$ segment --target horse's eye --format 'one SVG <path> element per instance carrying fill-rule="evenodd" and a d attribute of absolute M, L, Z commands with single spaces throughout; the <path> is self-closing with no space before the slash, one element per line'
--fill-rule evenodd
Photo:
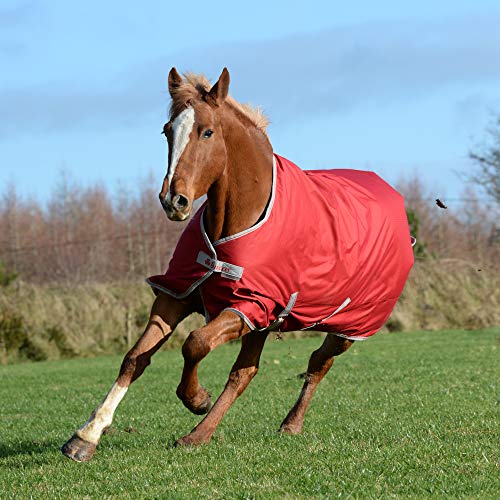
<path fill-rule="evenodd" d="M 202 135 L 203 138 L 209 138 L 213 135 L 213 131 L 209 129 L 208 129 L 204 131 Z"/>

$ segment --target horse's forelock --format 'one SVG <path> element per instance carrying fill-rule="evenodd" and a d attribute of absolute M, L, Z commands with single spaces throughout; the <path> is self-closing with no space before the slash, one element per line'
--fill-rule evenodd
<path fill-rule="evenodd" d="M 171 92 L 172 96 L 172 100 L 170 108 L 170 117 L 176 116 L 184 110 L 189 104 L 189 103 L 198 99 L 202 99 L 206 93 L 210 90 L 210 83 L 204 76 L 188 72 L 183 75 L 184 79 L 182 83 Z"/>
<path fill-rule="evenodd" d="M 211 85 L 208 79 L 204 75 L 188 72 L 183 74 L 183 82 L 171 91 L 172 95 L 172 101 L 170 107 L 170 118 L 179 114 L 192 102 L 199 100 L 203 100 L 204 96 L 210 91 Z M 246 117 L 259 129 L 266 133 L 266 129 L 269 122 L 263 111 L 248 104 L 241 104 L 229 95 L 225 101 Z"/>

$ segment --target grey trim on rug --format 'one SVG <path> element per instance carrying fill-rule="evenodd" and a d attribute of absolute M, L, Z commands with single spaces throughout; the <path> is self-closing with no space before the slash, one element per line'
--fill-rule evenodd
<path fill-rule="evenodd" d="M 238 315 L 249 327 L 252 331 L 257 330 L 255 326 L 248 318 L 244 313 L 239 310 L 235 308 L 230 307 L 228 308 L 223 309 L 223 311 L 230 311 Z"/>
<path fill-rule="evenodd" d="M 311 329 L 318 325 L 324 322 L 335 315 L 347 306 L 351 301 L 350 297 L 346 297 L 348 298 L 332 313 L 326 317 L 321 320 L 316 322 L 309 326 L 302 328 L 300 331 Z"/>
<path fill-rule="evenodd" d="M 355 341 L 363 341 L 368 339 L 371 337 L 355 337 L 343 334 L 336 333 L 332 333 L 333 335 L 350 340 Z"/>

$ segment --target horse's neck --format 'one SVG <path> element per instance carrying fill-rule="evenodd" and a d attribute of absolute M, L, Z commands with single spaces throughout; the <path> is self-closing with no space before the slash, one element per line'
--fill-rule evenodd
<path fill-rule="evenodd" d="M 271 145 L 263 133 L 252 126 L 248 126 L 235 117 L 226 121 L 224 129 L 224 137 L 226 145 L 228 162 L 223 175 L 213 184 L 208 193 L 207 221 L 207 232 L 212 241 L 240 232 L 252 226 L 258 221 L 266 206 L 271 193 L 273 155 Z"/>

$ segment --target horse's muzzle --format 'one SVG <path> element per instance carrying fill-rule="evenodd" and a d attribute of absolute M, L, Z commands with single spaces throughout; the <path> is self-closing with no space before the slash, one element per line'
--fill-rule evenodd
<path fill-rule="evenodd" d="M 175 221 L 181 221 L 185 220 L 189 217 L 191 212 L 192 204 L 188 197 L 182 194 L 177 194 L 171 197 L 167 194 L 167 196 L 163 197 L 161 192 L 159 196 L 162 205 L 169 219 Z"/>

